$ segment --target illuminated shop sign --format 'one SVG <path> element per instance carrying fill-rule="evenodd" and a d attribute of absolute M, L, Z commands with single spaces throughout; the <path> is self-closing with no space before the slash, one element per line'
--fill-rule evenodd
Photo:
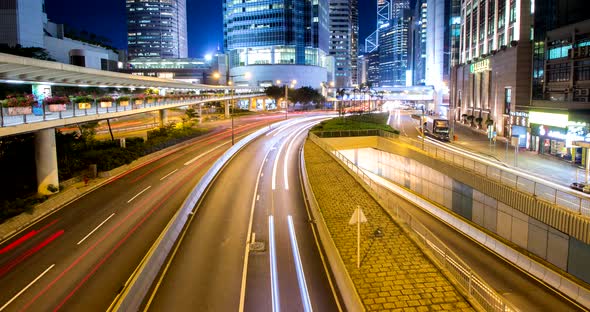
<path fill-rule="evenodd" d="M 529 114 L 529 122 L 531 123 L 540 124 L 557 127 L 562 128 L 566 128 L 568 125 L 568 118 L 569 118 L 568 114 L 559 114 L 540 112 L 531 111 Z"/>
<path fill-rule="evenodd" d="M 577 129 L 576 128 L 572 129 L 568 129 L 567 133 L 562 132 L 556 130 L 548 129 L 548 127 L 544 125 L 540 125 L 538 129 L 540 134 L 538 135 L 548 137 L 553 139 L 562 140 L 566 142 L 566 147 L 574 147 L 573 142 L 578 141 L 584 141 L 588 142 L 590 139 L 590 134 L 584 135 L 583 130 Z"/>
<path fill-rule="evenodd" d="M 478 73 L 491 70 L 490 69 L 490 60 L 488 59 L 484 59 L 484 60 L 471 64 L 470 69 L 471 73 Z"/>
<path fill-rule="evenodd" d="M 527 112 L 522 112 L 518 111 L 516 112 L 510 112 L 510 114 L 511 116 L 520 117 L 528 118 L 529 116 Z"/>

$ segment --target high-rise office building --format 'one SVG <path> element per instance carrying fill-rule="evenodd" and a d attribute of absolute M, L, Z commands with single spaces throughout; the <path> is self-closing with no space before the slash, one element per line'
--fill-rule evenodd
<path fill-rule="evenodd" d="M 351 60 L 352 82 L 352 86 L 358 86 L 360 83 L 357 78 L 358 78 L 358 65 L 357 60 L 358 62 L 359 48 L 359 29 L 358 0 L 350 0 L 352 9 L 351 14 L 352 29 L 351 40 L 352 43 L 351 48 Z"/>
<path fill-rule="evenodd" d="M 335 84 L 336 88 L 350 87 L 356 83 L 356 69 L 358 49 L 358 15 L 357 0 L 330 0 L 329 4 L 330 24 L 330 55 L 334 56 L 335 62 Z"/>
<path fill-rule="evenodd" d="M 526 146 L 526 121 L 519 119 L 524 107 L 530 103 L 531 71 L 532 50 L 531 45 L 532 6 L 530 0 L 461 0 L 461 26 L 459 64 L 453 71 L 451 86 L 452 92 L 450 102 L 451 115 L 456 121 L 470 116 L 493 125 L 498 135 L 509 137 L 516 135 L 522 138 L 518 145 Z"/>
<path fill-rule="evenodd" d="M 371 87 L 379 87 L 380 78 L 379 63 L 379 55 L 378 51 L 374 51 L 374 52 L 366 54 L 364 55 L 368 58 L 367 65 L 367 83 L 371 85 L 373 86 Z"/>
<path fill-rule="evenodd" d="M 389 22 L 391 18 L 391 3 L 390 5 L 391 0 L 378 0 L 376 9 L 377 15 L 377 19 L 376 28 L 374 32 L 368 36 L 365 40 L 365 53 L 371 53 L 377 51 L 378 47 L 379 37 L 379 30 L 381 26 Z"/>
<path fill-rule="evenodd" d="M 424 85 L 425 81 L 426 67 L 426 44 L 427 34 L 426 32 L 428 23 L 427 22 L 427 0 L 417 0 L 414 16 L 411 27 L 412 45 L 412 52 L 409 57 L 412 64 L 409 67 L 411 68 L 413 76 L 413 85 Z"/>
<path fill-rule="evenodd" d="M 184 58 L 188 57 L 187 35 L 186 4 L 186 0 L 169 0 L 165 1 L 155 0 L 127 0 L 126 2 L 128 37 L 128 50 L 129 60 L 140 57 L 161 58 Z"/>
<path fill-rule="evenodd" d="M 379 45 L 378 49 L 379 57 L 379 74 L 380 80 L 379 84 L 381 87 L 394 86 L 403 86 L 412 81 L 407 81 L 406 73 L 409 69 L 408 64 L 408 44 L 410 24 L 412 19 L 412 15 L 410 9 L 404 9 L 396 13 L 388 23 L 381 25 L 379 32 Z M 392 1 L 392 7 L 409 7 L 409 1 L 407 0 Z"/>
<path fill-rule="evenodd" d="M 329 36 L 328 30 L 329 22 L 329 12 L 328 0 L 309 1 L 301 0 L 259 0 L 243 1 L 224 0 L 223 5 L 224 39 L 224 47 L 229 59 L 230 72 L 228 77 L 237 84 L 242 84 L 264 86 L 276 84 L 277 80 L 282 84 L 296 82 L 297 86 L 310 86 L 314 88 L 319 88 L 322 82 L 329 81 L 327 76 Z"/>

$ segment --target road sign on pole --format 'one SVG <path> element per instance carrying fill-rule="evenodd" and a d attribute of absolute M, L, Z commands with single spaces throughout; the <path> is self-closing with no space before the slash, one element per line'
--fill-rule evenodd
<path fill-rule="evenodd" d="M 366 222 L 368 222 L 367 221 L 366 217 L 362 211 L 362 209 L 357 204 L 357 210 L 356 208 L 349 222 L 350 225 L 357 224 L 357 268 L 360 268 L 360 224 Z"/>

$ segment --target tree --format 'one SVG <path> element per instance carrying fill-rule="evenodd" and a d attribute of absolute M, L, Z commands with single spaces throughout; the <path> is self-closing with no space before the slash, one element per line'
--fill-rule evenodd
<path fill-rule="evenodd" d="M 310 87 L 302 87 L 291 92 L 290 93 L 290 99 L 294 102 L 298 102 L 304 104 L 304 105 L 312 103 L 317 105 L 323 101 L 325 101 L 325 97 L 322 96 L 317 90 Z"/>
<path fill-rule="evenodd" d="M 338 105 L 339 111 L 339 116 L 342 116 L 343 114 L 343 103 L 344 95 L 346 95 L 346 90 L 343 88 L 341 88 L 336 90 L 337 99 L 341 100 L 340 101 L 340 104 Z"/>
<path fill-rule="evenodd" d="M 40 47 L 27 47 L 25 48 L 17 44 L 15 47 L 11 47 L 4 45 L 0 45 L 0 53 L 4 53 L 9 54 L 26 57 L 42 60 L 55 61 L 45 49 Z"/>
<path fill-rule="evenodd" d="M 279 100 L 284 96 L 284 88 L 279 86 L 277 86 L 271 85 L 273 86 L 266 87 L 264 91 L 267 96 L 275 100 L 275 104 L 276 103 L 278 107 L 278 104 Z"/>

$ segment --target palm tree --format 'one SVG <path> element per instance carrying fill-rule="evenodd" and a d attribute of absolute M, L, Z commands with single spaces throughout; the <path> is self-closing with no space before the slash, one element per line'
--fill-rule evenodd
<path fill-rule="evenodd" d="M 344 95 L 346 95 L 346 90 L 343 88 L 339 89 L 337 89 L 336 93 L 339 98 L 340 96 L 340 102 L 342 102 L 338 105 L 339 111 L 339 116 L 343 117 L 343 103 Z"/>

